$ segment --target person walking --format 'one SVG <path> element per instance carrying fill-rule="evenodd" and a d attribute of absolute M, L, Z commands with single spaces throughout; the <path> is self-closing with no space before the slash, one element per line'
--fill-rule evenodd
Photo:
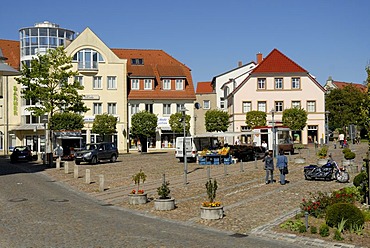
<path fill-rule="evenodd" d="M 273 183 L 274 183 L 273 177 L 274 165 L 272 155 L 272 151 L 268 151 L 262 161 L 265 163 L 264 168 L 266 172 L 266 176 L 265 178 L 266 184 Z M 269 175 L 271 178 L 270 182 L 269 179 Z"/>
<path fill-rule="evenodd" d="M 285 185 L 286 184 L 285 175 L 287 174 L 288 170 L 288 160 L 286 156 L 285 155 L 283 150 L 281 150 L 280 149 L 279 154 L 276 159 L 277 159 L 276 165 L 280 172 L 280 183 L 281 185 Z"/>

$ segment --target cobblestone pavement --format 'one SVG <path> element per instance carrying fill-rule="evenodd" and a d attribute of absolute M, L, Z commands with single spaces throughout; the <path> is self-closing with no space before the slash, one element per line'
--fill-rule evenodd
<path fill-rule="evenodd" d="M 299 156 L 298 154 L 289 156 L 289 174 L 286 179 L 291 182 L 283 186 L 278 183 L 265 185 L 264 180 L 265 174 L 262 161 L 241 162 L 227 166 L 222 165 L 205 167 L 194 163 L 188 163 L 187 185 L 184 181 L 184 165 L 176 160 L 173 151 L 152 151 L 146 154 L 131 153 L 121 155 L 116 163 L 101 163 L 97 165 L 78 165 L 78 179 L 74 173 L 73 162 L 69 162 L 68 174 L 64 169 L 46 169 L 45 174 L 74 188 L 109 204 L 139 212 L 143 214 L 212 228 L 239 234 L 251 234 L 272 239 L 283 239 L 287 241 L 309 246 L 313 245 L 323 247 L 354 247 L 345 244 L 331 243 L 303 238 L 289 234 L 284 235 L 273 232 L 272 227 L 297 213 L 302 198 L 308 197 L 310 192 L 322 191 L 327 192 L 341 188 L 346 185 L 331 181 L 305 181 L 303 174 L 303 166 L 316 163 L 315 147 L 310 147 L 301 151 L 301 156 L 306 158 L 306 164 L 295 164 L 293 159 Z M 207 200 L 205 185 L 208 177 L 216 179 L 218 183 L 218 188 L 216 200 L 221 201 L 224 207 L 224 218 L 219 220 L 205 220 L 200 218 L 200 206 L 202 202 Z M 157 196 L 156 190 L 162 182 L 165 173 L 165 179 L 170 182 L 171 196 L 176 199 L 176 209 L 171 211 L 155 211 L 153 201 Z M 149 203 L 141 205 L 129 205 L 128 200 L 128 195 L 131 190 L 136 188 L 131 178 L 136 173 L 142 168 L 147 175 L 147 180 L 142 187 L 148 195 Z M 351 149 L 356 153 L 355 164 L 360 169 L 368 144 L 353 145 Z M 343 157 L 340 149 L 335 149 L 330 145 L 329 150 L 335 160 L 340 164 Z M 104 175 L 104 192 L 99 191 L 99 175 Z M 90 169 L 91 177 L 91 184 L 86 184 L 85 169 Z M 278 181 L 278 171 L 275 171 L 275 177 Z M 355 174 L 350 174 L 352 180 Z"/>

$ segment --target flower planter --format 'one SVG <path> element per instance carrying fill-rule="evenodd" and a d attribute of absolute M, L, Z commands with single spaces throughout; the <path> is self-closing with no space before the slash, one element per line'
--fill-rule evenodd
<path fill-rule="evenodd" d="M 343 160 L 342 161 L 342 165 L 345 166 L 353 165 L 354 160 L 352 159 L 345 159 Z"/>
<path fill-rule="evenodd" d="M 326 164 L 328 161 L 328 159 L 324 158 L 319 159 L 317 161 L 317 165 L 321 166 Z"/>
<path fill-rule="evenodd" d="M 358 173 L 359 171 L 358 166 L 352 164 L 352 165 L 345 166 L 346 169 L 348 173 Z"/>
<path fill-rule="evenodd" d="M 298 157 L 294 159 L 294 162 L 297 164 L 305 164 L 306 163 L 306 159 L 301 157 Z"/>
<path fill-rule="evenodd" d="M 128 195 L 129 199 L 129 204 L 134 205 L 143 204 L 147 203 L 147 193 L 143 193 L 145 194 L 130 194 Z"/>
<path fill-rule="evenodd" d="M 161 199 L 159 198 L 154 200 L 154 206 L 155 210 L 166 211 L 175 209 L 175 199 L 173 198 L 165 199 Z"/>
<path fill-rule="evenodd" d="M 219 219 L 223 218 L 223 206 L 215 207 L 205 207 L 201 206 L 201 218 L 204 219 L 214 220 L 215 219 Z"/>

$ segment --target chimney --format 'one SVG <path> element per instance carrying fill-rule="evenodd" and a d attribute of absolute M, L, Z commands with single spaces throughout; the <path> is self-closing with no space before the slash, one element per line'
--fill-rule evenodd
<path fill-rule="evenodd" d="M 238 61 L 238 67 L 241 67 L 242 65 L 242 61 Z"/>
<path fill-rule="evenodd" d="M 258 52 L 260 53 L 257 53 L 256 58 L 257 56 L 257 64 L 260 64 L 262 62 L 263 58 L 263 57 L 262 53 Z"/>

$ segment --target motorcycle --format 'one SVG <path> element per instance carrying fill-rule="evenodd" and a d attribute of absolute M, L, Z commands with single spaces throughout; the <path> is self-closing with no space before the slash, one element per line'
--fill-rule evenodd
<path fill-rule="evenodd" d="M 325 165 L 321 166 L 313 165 L 305 166 L 304 169 L 304 175 L 306 180 L 314 180 L 318 179 L 329 180 L 333 180 L 333 179 L 341 183 L 345 183 L 349 181 L 349 175 L 347 171 L 343 168 L 340 168 L 336 162 L 334 161 L 328 161 Z"/>

